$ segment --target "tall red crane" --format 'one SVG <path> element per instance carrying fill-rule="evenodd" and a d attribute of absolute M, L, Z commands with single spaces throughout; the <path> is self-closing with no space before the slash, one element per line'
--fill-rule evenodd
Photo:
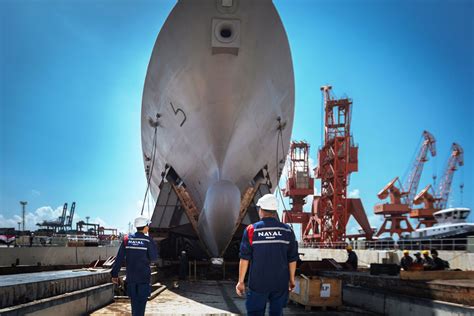
<path fill-rule="evenodd" d="M 422 224 L 429 228 L 431 226 L 436 222 L 433 216 L 433 213 L 442 209 L 446 208 L 451 188 L 454 173 L 457 169 L 458 166 L 463 166 L 464 162 L 463 151 L 462 147 L 458 143 L 453 143 L 451 147 L 451 154 L 448 160 L 447 165 L 440 183 L 437 194 L 434 191 L 430 185 L 426 186 L 414 199 L 413 201 L 415 205 L 423 204 L 423 208 L 412 209 L 409 217 L 418 219 L 419 221 L 417 228 L 421 227 Z"/>
<path fill-rule="evenodd" d="M 301 236 L 303 236 L 303 231 L 309 221 L 310 213 L 302 211 L 305 203 L 305 198 L 310 195 L 314 195 L 314 180 L 311 176 L 309 162 L 309 144 L 305 142 L 295 142 L 293 141 L 290 146 L 288 175 L 286 187 L 283 191 L 283 195 L 290 198 L 291 209 L 288 211 L 283 211 L 282 221 L 285 223 L 297 223 L 301 224 Z"/>
<path fill-rule="evenodd" d="M 348 98 L 336 99 L 331 94 L 332 86 L 322 86 L 321 90 L 323 94 L 325 115 L 324 120 L 324 142 L 318 154 L 318 165 L 315 169 L 315 177 L 321 179 L 321 196 L 316 196 L 313 201 L 312 215 L 304 231 L 304 240 L 308 242 L 315 241 L 320 241 L 330 246 L 336 242 L 344 241 L 346 237 L 346 226 L 351 214 L 362 227 L 368 240 L 372 237 L 372 231 L 360 199 L 348 199 L 347 190 L 350 173 L 358 171 L 358 147 L 354 144 L 350 129 L 352 100 Z"/>
<path fill-rule="evenodd" d="M 411 211 L 413 200 L 416 194 L 423 169 L 424 164 L 428 159 L 428 152 L 430 152 L 432 157 L 436 156 L 436 141 L 433 135 L 427 131 L 422 131 L 423 142 L 413 163 L 408 176 L 403 187 L 397 176 L 385 186 L 377 195 L 379 199 L 383 200 L 389 197 L 390 199 L 389 203 L 380 204 L 374 205 L 374 214 L 384 215 L 384 221 L 377 233 L 377 237 L 386 232 L 389 232 L 391 237 L 394 233 L 400 235 L 405 232 L 411 232 L 413 229 L 406 215 Z M 401 224 L 405 222 L 405 227 Z M 390 224 L 389 228 L 386 227 Z"/>

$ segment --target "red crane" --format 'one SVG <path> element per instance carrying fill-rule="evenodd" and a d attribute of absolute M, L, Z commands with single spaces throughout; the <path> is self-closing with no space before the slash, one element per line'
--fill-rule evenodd
<path fill-rule="evenodd" d="M 440 183 L 438 190 L 438 194 L 434 193 L 431 185 L 426 186 L 414 199 L 414 205 L 423 204 L 423 208 L 413 209 L 410 213 L 410 217 L 419 219 L 418 228 L 422 225 L 429 227 L 433 225 L 436 222 L 433 216 L 434 212 L 444 209 L 448 201 L 453 179 L 454 173 L 457 169 L 458 166 L 463 166 L 464 162 L 463 151 L 462 147 L 458 143 L 453 143 L 451 147 L 451 154 L 448 160 L 447 165 Z"/>
<path fill-rule="evenodd" d="M 358 147 L 354 144 L 350 129 L 352 100 L 348 98 L 336 99 L 331 95 L 332 86 L 324 86 L 320 88 L 323 93 L 325 114 L 324 123 L 324 143 L 318 153 L 318 165 L 315 169 L 315 177 L 321 179 L 321 196 L 316 196 L 313 201 L 312 214 L 304 232 L 304 238 L 305 242 L 320 241 L 330 246 L 335 243 L 343 241 L 346 237 L 346 226 L 351 214 L 365 231 L 364 236 L 370 239 L 372 235 L 372 231 L 360 199 L 348 199 L 347 190 L 350 174 L 358 170 Z"/>
<path fill-rule="evenodd" d="M 413 163 L 409 175 L 402 187 L 398 177 L 396 177 L 385 186 L 377 195 L 379 199 L 383 200 L 389 197 L 390 199 L 389 203 L 379 204 L 375 205 L 374 210 L 375 214 L 383 215 L 385 219 L 377 234 L 377 236 L 389 231 L 391 237 L 394 233 L 400 235 L 405 232 L 411 232 L 413 229 L 406 215 L 410 212 L 419 183 L 423 169 L 424 164 L 428 159 L 428 151 L 434 157 L 436 154 L 435 139 L 431 133 L 424 131 L 422 135 L 424 140 Z M 390 222 L 390 228 L 386 227 Z M 402 227 L 402 223 L 405 223 L 405 227 Z M 400 187 L 397 187 L 397 182 Z"/>
<path fill-rule="evenodd" d="M 305 198 L 310 195 L 314 195 L 314 179 L 310 176 L 309 157 L 309 144 L 305 142 L 292 142 L 290 146 L 288 177 L 285 190 L 283 188 L 283 195 L 290 198 L 291 210 L 283 212 L 283 216 L 282 221 L 285 223 L 297 223 L 301 224 L 301 236 L 303 236 L 303 230 L 307 225 L 311 213 L 302 211 L 305 203 Z"/>
<path fill-rule="evenodd" d="M 425 227 L 429 227 L 433 226 L 436 222 L 434 218 L 433 213 L 440 210 L 436 208 L 435 204 L 438 200 L 435 195 L 431 186 L 432 185 L 428 185 L 421 191 L 415 197 L 413 201 L 415 205 L 423 204 L 423 208 L 412 209 L 410 213 L 410 218 L 417 219 L 419 221 L 416 229 L 421 228 L 423 224 Z"/>
<path fill-rule="evenodd" d="M 413 204 L 413 200 L 416 194 L 419 184 L 424 164 L 428 159 L 428 149 L 430 152 L 432 157 L 436 157 L 436 140 L 432 134 L 425 130 L 423 134 L 424 141 L 416 158 L 412 166 L 411 171 L 403 187 L 404 191 L 403 194 L 405 202 L 410 208 Z"/>
<path fill-rule="evenodd" d="M 451 189 L 452 182 L 454 173 L 457 169 L 457 165 L 462 166 L 464 165 L 464 156 L 462 147 L 456 143 L 453 143 L 451 149 L 451 154 L 448 160 L 447 166 L 446 168 L 438 189 L 439 197 L 439 201 L 436 206 L 440 209 L 444 209 L 446 207 Z"/>

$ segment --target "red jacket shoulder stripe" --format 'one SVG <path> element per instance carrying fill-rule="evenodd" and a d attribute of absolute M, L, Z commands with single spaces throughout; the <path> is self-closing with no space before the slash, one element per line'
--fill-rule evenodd
<path fill-rule="evenodd" d="M 254 228 L 252 224 L 248 225 L 246 229 L 247 231 L 248 239 L 251 246 L 253 242 Z"/>

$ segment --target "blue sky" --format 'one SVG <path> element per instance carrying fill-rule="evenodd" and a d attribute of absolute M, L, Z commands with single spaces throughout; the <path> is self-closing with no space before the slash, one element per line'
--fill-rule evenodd
<path fill-rule="evenodd" d="M 0 123 L 0 226 L 16 224 L 20 209 L 19 200 L 28 200 L 28 227 L 34 227 L 35 221 L 59 214 L 57 208 L 65 202 L 76 201 L 78 215 L 125 230 L 129 221 L 138 214 L 145 188 L 145 178 L 141 156 L 140 125 L 141 98 L 147 66 L 156 37 L 175 1 L 20 1 L 2 0 L 0 4 Z M 437 138 L 438 157 L 427 162 L 420 186 L 430 183 L 432 172 L 442 173 L 452 141 L 459 142 L 465 149 L 465 166 L 455 175 L 450 204 L 460 205 L 459 183 L 465 183 L 463 205 L 472 207 L 473 187 L 472 149 L 473 130 L 474 44 L 473 5 L 472 1 L 274 1 L 288 34 L 294 65 L 296 89 L 296 103 L 293 139 L 310 141 L 312 158 L 316 160 L 316 152 L 321 143 L 321 84 L 332 84 L 337 96 L 349 95 L 353 100 L 353 135 L 359 146 L 360 171 L 351 177 L 350 191 L 360 195 L 373 225 L 379 225 L 379 219 L 372 215 L 373 205 L 378 202 L 376 194 L 394 175 L 404 176 L 425 128 Z"/>

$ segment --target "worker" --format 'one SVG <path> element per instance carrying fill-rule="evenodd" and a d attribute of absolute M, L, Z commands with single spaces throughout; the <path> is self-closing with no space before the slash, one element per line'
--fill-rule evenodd
<path fill-rule="evenodd" d="M 358 264 L 358 259 L 357 255 L 353 250 L 352 246 L 348 245 L 346 248 L 346 250 L 348 254 L 348 259 L 346 260 L 346 264 L 348 264 L 353 270 L 357 270 Z"/>
<path fill-rule="evenodd" d="M 424 260 L 421 256 L 421 253 L 420 252 L 416 252 L 414 255 L 415 257 L 414 264 L 422 264 L 422 265 L 424 264 Z"/>
<path fill-rule="evenodd" d="M 188 270 L 188 259 L 187 254 L 185 250 L 181 251 L 181 254 L 179 258 L 180 265 L 179 270 L 179 279 L 181 280 L 185 280 L 187 276 Z"/>
<path fill-rule="evenodd" d="M 430 252 L 427 250 L 423 250 L 422 253 L 423 254 L 424 266 L 426 270 L 431 270 L 433 266 L 433 259 L 429 256 Z"/>
<path fill-rule="evenodd" d="M 449 268 L 449 264 L 448 262 L 443 260 L 440 257 L 439 259 L 438 253 L 436 249 L 432 249 L 431 252 L 431 254 L 433 258 L 432 270 L 444 270 L 447 268 Z"/>
<path fill-rule="evenodd" d="M 409 251 L 408 250 L 404 250 L 403 252 L 403 256 L 400 262 L 400 264 L 403 269 L 403 270 L 408 271 L 410 267 L 413 263 L 413 258 L 409 255 Z"/>
<path fill-rule="evenodd" d="M 31 233 L 29 237 L 29 247 L 32 247 L 34 239 L 34 233 Z"/>
<path fill-rule="evenodd" d="M 259 213 L 260 221 L 248 226 L 244 231 L 240 247 L 239 279 L 236 288 L 236 293 L 240 296 L 246 295 L 246 307 L 248 315 L 264 315 L 267 303 L 269 300 L 269 311 L 270 315 L 280 316 L 288 300 L 289 292 L 295 288 L 295 274 L 298 257 L 298 247 L 293 230 L 286 224 L 281 223 L 277 217 L 278 202 L 273 194 L 266 194 L 258 200 Z M 248 289 L 246 294 L 244 278 L 249 268 Z"/>
<path fill-rule="evenodd" d="M 125 235 L 120 247 L 111 271 L 112 281 L 115 284 L 119 284 L 118 273 L 125 257 L 126 260 L 127 295 L 131 298 L 132 315 L 144 315 L 146 306 L 147 299 L 151 292 L 151 288 L 150 284 L 151 278 L 151 273 L 150 264 L 158 259 L 158 253 L 155 242 L 148 235 L 150 221 L 145 217 L 137 217 L 134 222 L 137 232 L 134 234 Z"/>

